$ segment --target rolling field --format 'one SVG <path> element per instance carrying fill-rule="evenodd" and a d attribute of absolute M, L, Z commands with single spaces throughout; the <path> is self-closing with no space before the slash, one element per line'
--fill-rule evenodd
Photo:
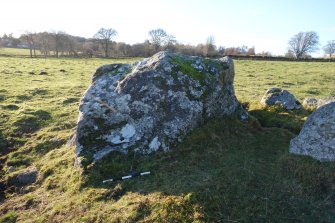
<path fill-rule="evenodd" d="M 335 96 L 335 63 L 276 62 L 258 61 L 235 61 L 235 90 L 239 101 L 250 103 L 249 110 L 252 117 L 247 123 L 229 119 L 214 120 L 191 133 L 185 141 L 174 150 L 164 154 L 159 153 L 149 156 L 122 155 L 114 153 L 97 165 L 97 168 L 84 175 L 74 165 L 74 146 L 66 145 L 76 126 L 80 98 L 89 85 L 91 76 L 100 65 L 111 63 L 133 63 L 139 59 L 116 60 L 108 59 L 40 59 L 0 57 L 0 169 L 1 186 L 7 185 L 0 195 L 0 222 L 335 222 L 335 163 L 321 163 L 308 158 L 288 154 L 289 141 L 297 134 L 310 112 L 306 111 L 286 111 L 277 107 L 265 109 L 259 105 L 260 98 L 269 87 L 281 87 L 290 91 L 300 100 L 309 96 L 319 98 Z M 38 179 L 35 184 L 21 189 L 10 184 L 18 173 L 33 167 L 39 171 Z M 103 184 L 101 181 L 112 176 L 121 176 L 127 174 L 133 168 L 139 171 L 152 171 L 151 175 L 126 181 Z M 8 167 L 14 167 L 14 171 L 9 174 Z"/>

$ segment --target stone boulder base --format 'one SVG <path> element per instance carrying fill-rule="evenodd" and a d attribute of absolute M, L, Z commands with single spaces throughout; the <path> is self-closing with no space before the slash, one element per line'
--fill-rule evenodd
<path fill-rule="evenodd" d="M 295 96 L 286 90 L 282 90 L 281 88 L 272 88 L 268 90 L 267 90 L 261 100 L 261 104 L 265 106 L 279 105 L 288 110 L 301 109 L 302 107 L 300 103 L 295 97 Z"/>
<path fill-rule="evenodd" d="M 305 155 L 310 156 L 318 160 L 323 161 L 335 161 L 335 102 L 333 102 L 320 107 L 314 111 L 308 118 L 301 131 L 299 135 L 292 140 L 290 144 L 290 152 L 296 154 Z"/>
<path fill-rule="evenodd" d="M 135 65 L 121 64 L 113 64 L 100 67 L 93 76 L 92 84 L 85 93 L 81 101 L 76 138 L 77 157 L 80 164 L 86 166 L 100 159 L 112 151 L 126 153 L 131 150 L 138 153 L 147 154 L 160 150 L 166 151 L 183 140 L 188 132 L 215 117 L 219 117 L 236 115 L 243 119 L 247 118 L 247 114 L 242 108 L 235 96 L 233 87 L 234 71 L 233 60 L 226 58 L 212 60 L 199 57 L 193 57 L 164 52 L 160 52 L 152 57 L 144 60 Z"/>

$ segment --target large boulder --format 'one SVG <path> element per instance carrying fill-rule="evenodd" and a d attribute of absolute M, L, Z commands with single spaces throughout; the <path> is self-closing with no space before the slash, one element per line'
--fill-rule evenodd
<path fill-rule="evenodd" d="M 300 103 L 295 97 L 295 96 L 286 90 L 284 90 L 280 88 L 272 88 L 267 90 L 261 100 L 261 104 L 265 106 L 279 105 L 288 110 L 290 110 L 301 109 L 302 107 Z"/>
<path fill-rule="evenodd" d="M 290 152 L 296 154 L 307 155 L 321 161 L 335 161 L 335 102 L 332 102 L 323 106 L 322 106 L 316 110 L 309 116 L 302 129 L 298 136 L 291 140 L 290 147 Z"/>
<path fill-rule="evenodd" d="M 234 74 L 234 67 L 233 62 L 230 58 L 210 59 L 199 57 L 192 57 L 174 53 L 160 52 L 151 57 L 140 62 L 135 65 L 121 64 L 105 65 L 99 68 L 93 76 L 92 84 L 85 93 L 80 103 L 78 125 L 76 132 L 76 149 L 79 163 L 85 166 L 100 159 L 112 151 L 126 153 L 131 150 L 138 153 L 147 154 L 154 152 L 160 149 L 166 151 L 182 140 L 188 132 L 215 117 L 219 117 L 236 115 L 245 120 L 248 115 L 243 109 L 235 97 L 233 84 Z"/>

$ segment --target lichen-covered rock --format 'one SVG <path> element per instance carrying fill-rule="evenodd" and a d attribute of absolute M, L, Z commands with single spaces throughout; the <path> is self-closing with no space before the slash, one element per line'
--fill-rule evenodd
<path fill-rule="evenodd" d="M 302 129 L 298 136 L 291 140 L 290 147 L 290 152 L 295 154 L 306 155 L 310 156 L 318 160 L 323 161 L 335 161 L 335 102 L 332 102 L 323 106 L 322 106 L 316 110 L 309 116 Z"/>
<path fill-rule="evenodd" d="M 325 98 L 319 99 L 317 101 L 317 108 L 318 108 L 324 105 L 328 104 L 332 102 L 335 102 L 335 97 L 327 97 L 329 98 Z"/>
<path fill-rule="evenodd" d="M 248 115 L 243 109 L 235 97 L 233 84 L 234 74 L 233 60 L 226 58 L 213 60 L 199 57 L 193 57 L 165 52 L 161 52 L 134 65 L 120 64 L 113 64 L 100 67 L 93 76 L 92 84 L 86 92 L 80 103 L 78 124 L 76 135 L 77 160 L 85 166 L 103 157 L 112 151 L 119 151 L 126 154 L 130 149 L 143 154 L 154 152 L 161 149 L 165 151 L 183 140 L 187 133 L 212 118 L 234 115 L 238 115 L 241 119 L 246 119 Z"/>
<path fill-rule="evenodd" d="M 309 110 L 313 110 L 317 108 L 317 106 L 318 100 L 314 98 L 308 97 L 307 97 L 304 99 L 302 104 L 305 109 Z"/>
<path fill-rule="evenodd" d="M 308 97 L 306 97 L 303 102 L 303 104 L 302 104 L 304 108 L 310 110 L 314 110 L 324 105 L 328 104 L 332 102 L 335 102 L 335 97 L 331 97 L 319 99 Z"/>
<path fill-rule="evenodd" d="M 265 106 L 279 105 L 288 110 L 300 109 L 302 108 L 300 103 L 295 97 L 295 96 L 286 90 L 282 90 L 281 88 L 270 88 L 272 89 L 268 89 L 264 95 L 261 100 L 261 104 Z"/>

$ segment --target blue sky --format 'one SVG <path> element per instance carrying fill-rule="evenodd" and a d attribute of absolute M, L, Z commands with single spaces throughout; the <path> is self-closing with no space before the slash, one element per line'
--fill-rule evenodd
<path fill-rule="evenodd" d="M 92 37 L 99 28 L 103 27 L 116 29 L 119 34 L 115 40 L 130 43 L 142 42 L 148 38 L 148 31 L 155 28 L 162 28 L 176 37 L 179 42 L 193 44 L 204 43 L 209 35 L 214 35 L 216 45 L 228 47 L 246 45 L 250 47 L 255 46 L 256 52 L 269 51 L 276 55 L 284 54 L 287 49 L 287 43 L 290 37 L 301 31 L 315 31 L 319 34 L 321 47 L 329 40 L 335 40 L 335 23 L 334 18 L 335 0 L 241 0 L 117 0 L 96 0 L 92 1 L 64 0 L 51 1 L 47 0 L 10 0 L 1 2 L 0 25 L 0 36 L 4 33 L 12 33 L 16 36 L 27 30 L 32 32 L 61 30 L 73 35 Z M 314 55 L 322 55 L 322 50 L 320 53 Z"/>

